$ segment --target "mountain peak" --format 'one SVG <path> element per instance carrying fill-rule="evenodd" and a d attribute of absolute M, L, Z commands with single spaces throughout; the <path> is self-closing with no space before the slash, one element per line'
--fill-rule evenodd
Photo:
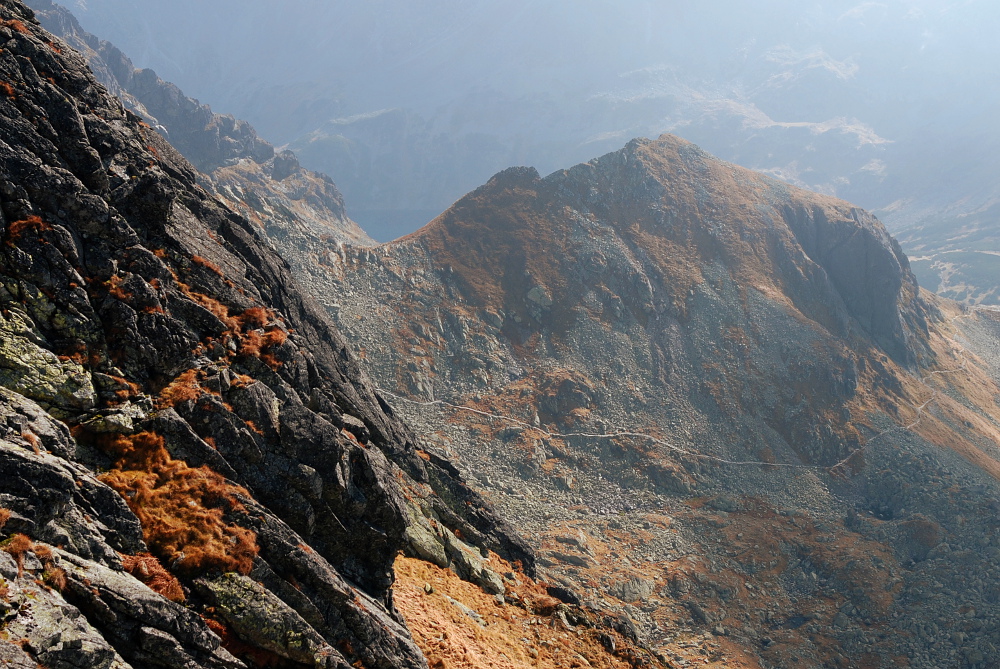
<path fill-rule="evenodd" d="M 541 178 L 531 168 L 513 168 L 500 173 L 407 240 L 419 240 L 432 248 L 455 269 L 464 297 L 472 303 L 527 313 L 517 291 L 541 287 L 567 311 L 583 303 L 582 286 L 564 280 L 573 267 L 588 264 L 581 254 L 600 255 L 602 245 L 621 245 L 635 253 L 638 263 L 654 266 L 663 288 L 648 304 L 633 305 L 640 312 L 655 314 L 683 305 L 691 288 L 707 280 L 703 268 L 716 265 L 743 289 L 778 296 L 817 324 L 841 336 L 865 335 L 899 363 L 910 365 L 926 353 L 914 332 L 926 332 L 925 308 L 904 254 L 875 216 L 834 198 L 804 191 L 712 157 L 694 145 L 670 134 L 654 140 L 636 139 L 620 150 Z"/>

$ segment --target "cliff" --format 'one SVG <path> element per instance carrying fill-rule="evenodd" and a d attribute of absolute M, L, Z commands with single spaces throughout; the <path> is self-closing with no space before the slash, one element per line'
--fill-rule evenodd
<path fill-rule="evenodd" d="M 2 657 L 9 666 L 170 667 L 313 666 L 424 667 L 426 662 L 393 602 L 394 562 L 399 552 L 436 551 L 455 569 L 503 594 L 504 584 L 483 559 L 490 549 L 522 564 L 524 578 L 533 573 L 532 553 L 444 463 L 419 457 L 412 432 L 383 402 L 323 312 L 297 289 L 286 264 L 259 239 L 256 227 L 198 185 L 198 173 L 167 142 L 98 84 L 80 55 L 42 29 L 20 1 L 0 2 L 0 469 L 0 604 Z"/>

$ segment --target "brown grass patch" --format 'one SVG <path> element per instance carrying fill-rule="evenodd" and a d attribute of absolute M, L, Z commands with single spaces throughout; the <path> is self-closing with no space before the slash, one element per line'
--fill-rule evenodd
<path fill-rule="evenodd" d="M 142 553 L 135 555 L 121 555 L 123 565 L 126 571 L 153 590 L 167 599 L 178 603 L 185 601 L 186 597 L 179 581 L 163 567 L 162 563 L 154 556 L 148 553 Z"/>
<path fill-rule="evenodd" d="M 591 666 L 606 669 L 631 667 L 629 662 L 606 651 L 599 641 L 599 630 L 581 628 L 581 634 L 569 633 L 549 615 L 556 607 L 554 601 L 528 586 L 526 592 L 517 594 L 523 599 L 539 606 L 535 611 L 508 604 L 502 604 L 476 586 L 461 580 L 453 572 L 416 559 L 401 557 L 395 561 L 396 584 L 393 599 L 413 633 L 414 639 L 427 658 L 430 666 L 457 669 L 492 667 L 496 669 L 520 669 L 527 666 L 548 669 Z M 460 602 L 478 613 L 486 624 L 480 625 L 447 599 Z M 433 586 L 433 593 L 427 594 L 425 584 Z M 619 647 L 625 645 L 623 639 L 617 638 Z"/>
<path fill-rule="evenodd" d="M 2 26 L 23 34 L 30 34 L 29 30 L 22 21 L 15 19 L 6 20 L 0 21 L 0 25 Z"/>
<path fill-rule="evenodd" d="M 223 273 L 219 267 L 207 259 L 198 255 L 194 255 L 191 259 L 194 264 L 206 268 L 220 277 L 224 277 Z"/>
<path fill-rule="evenodd" d="M 34 544 L 28 536 L 19 533 L 13 535 L 0 545 L 0 549 L 9 554 L 14 558 L 17 564 L 19 576 L 23 574 L 24 562 L 24 558 L 25 554 L 34 548 Z"/>
<path fill-rule="evenodd" d="M 24 572 L 24 556 L 31 551 L 42 564 L 43 572 L 41 579 L 36 579 L 36 583 L 42 587 L 55 589 L 60 591 L 64 590 L 67 584 L 66 572 L 55 565 L 55 558 L 52 550 L 49 546 L 42 544 L 36 544 L 27 536 L 23 534 L 15 534 L 0 545 L 0 549 L 9 554 L 15 559 L 18 570 L 18 575 L 22 576 Z M 5 590 L 0 596 L 6 596 Z"/>
<path fill-rule="evenodd" d="M 122 289 L 123 278 L 117 275 L 113 275 L 105 284 L 110 295 L 120 300 L 126 301 L 132 298 L 132 294 Z"/>
<path fill-rule="evenodd" d="M 66 572 L 61 568 L 57 567 L 53 567 L 45 570 L 42 577 L 42 582 L 47 586 L 61 592 L 67 587 L 67 581 Z"/>
<path fill-rule="evenodd" d="M 194 368 L 182 373 L 161 391 L 157 400 L 157 407 L 161 409 L 172 407 L 185 402 L 197 400 L 203 393 L 199 380 L 200 372 Z"/>
<path fill-rule="evenodd" d="M 36 215 L 32 215 L 27 218 L 10 223 L 7 228 L 8 244 L 11 244 L 19 239 L 26 233 L 30 231 L 39 234 L 44 231 L 51 230 L 52 226 Z"/>
<path fill-rule="evenodd" d="M 16 97 L 15 89 L 13 87 L 10 83 L 4 81 L 0 81 L 0 90 L 8 97 L 12 99 Z"/>
<path fill-rule="evenodd" d="M 30 445 L 35 455 L 41 455 L 40 441 L 39 437 L 29 430 L 21 433 L 22 439 Z"/>
<path fill-rule="evenodd" d="M 274 314 L 263 307 L 251 307 L 240 314 L 237 318 L 242 328 L 261 328 L 265 327 Z"/>
<path fill-rule="evenodd" d="M 6 524 L 9 520 L 13 512 L 9 509 L 4 507 L 0 507 L 0 531 L 2 531 Z"/>
<path fill-rule="evenodd" d="M 155 555 L 174 572 L 183 575 L 193 575 L 210 571 L 235 571 L 248 574 L 258 550 L 255 533 L 224 520 L 225 513 L 243 509 L 238 496 L 249 497 L 249 493 L 206 467 L 192 468 L 182 461 L 171 458 L 164 446 L 164 439 L 155 433 L 143 432 L 127 437 L 117 436 L 105 441 L 105 449 L 118 458 L 116 469 L 101 475 L 100 480 L 120 493 L 139 519 L 143 529 L 145 541 Z"/>

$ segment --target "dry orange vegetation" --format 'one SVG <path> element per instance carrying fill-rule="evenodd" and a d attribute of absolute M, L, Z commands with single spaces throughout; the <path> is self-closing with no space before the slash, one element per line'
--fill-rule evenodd
<path fill-rule="evenodd" d="M 194 255 L 191 259 L 194 264 L 206 268 L 221 278 L 223 274 L 219 267 L 210 261 L 198 255 Z"/>
<path fill-rule="evenodd" d="M 147 553 L 142 553 L 135 555 L 121 555 L 124 569 L 151 589 L 169 600 L 176 602 L 184 602 L 185 596 L 182 587 L 176 577 L 169 573 L 155 556 Z"/>
<path fill-rule="evenodd" d="M 14 19 L 9 20 L 4 20 L 0 21 L 0 25 L 20 33 L 25 34 L 30 34 L 28 29 L 21 20 Z"/>
<path fill-rule="evenodd" d="M 401 557 L 395 562 L 396 582 L 393 599 L 433 669 L 480 669 L 484 667 L 499 669 L 515 669 L 529 667 L 556 669 L 575 667 L 625 668 L 633 665 L 609 652 L 602 645 L 596 630 L 567 626 L 552 610 L 555 600 L 539 602 L 542 596 L 532 586 L 526 586 L 524 599 L 536 603 L 533 607 L 538 613 L 506 603 L 502 604 L 476 586 L 462 580 L 453 572 L 416 559 Z M 480 623 L 457 604 L 464 605 L 482 617 Z M 624 641 L 618 636 L 615 641 L 620 646 Z M 428 585 L 434 590 L 430 593 L 424 588 Z"/>
<path fill-rule="evenodd" d="M 182 461 L 171 458 L 161 436 L 147 431 L 129 437 L 115 436 L 104 442 L 105 449 L 118 459 L 113 470 L 100 476 L 100 480 L 120 493 L 141 522 L 145 540 L 153 553 L 176 573 L 191 575 L 211 570 L 249 572 L 258 549 L 254 532 L 225 521 L 225 514 L 243 509 L 238 497 L 249 497 L 249 493 L 206 467 L 192 468 Z"/>
<path fill-rule="evenodd" d="M 19 239 L 25 233 L 29 231 L 33 231 L 37 234 L 52 229 L 51 225 L 38 216 L 32 215 L 25 219 L 16 221 L 10 223 L 7 229 L 8 245 Z M 13 97 L 13 89 L 7 91 L 9 85 L 5 85 L 4 89 L 9 96 Z"/>
<path fill-rule="evenodd" d="M 40 586 L 54 588 L 61 591 L 66 587 L 66 576 L 64 571 L 55 565 L 54 556 L 51 548 L 47 545 L 34 543 L 29 537 L 23 534 L 15 534 L 0 544 L 0 549 L 12 556 L 16 562 L 19 576 L 23 574 L 24 568 L 24 558 L 27 553 L 33 553 L 42 566 L 42 578 L 35 581 Z"/>

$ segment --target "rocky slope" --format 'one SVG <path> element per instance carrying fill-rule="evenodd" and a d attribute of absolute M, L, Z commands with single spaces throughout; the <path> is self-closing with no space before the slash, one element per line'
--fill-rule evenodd
<path fill-rule="evenodd" d="M 625 621 L 673 666 L 993 667 L 1000 643 L 998 497 L 1000 428 L 996 321 L 919 292 L 905 256 L 875 217 L 841 201 L 800 190 L 713 158 L 686 142 L 666 135 L 657 140 L 636 140 L 620 151 L 546 177 L 524 167 L 503 171 L 415 234 L 379 248 L 299 253 L 300 278 L 319 294 L 395 407 L 419 427 L 426 452 L 456 459 L 462 472 L 524 530 L 539 551 L 542 577 L 585 595 L 584 605 Z"/>
<path fill-rule="evenodd" d="M 227 204 L 267 230 L 269 236 L 292 236 L 300 243 L 317 237 L 363 245 L 375 243 L 347 215 L 340 192 L 327 175 L 303 169 L 293 153 L 278 150 L 259 137 L 251 125 L 230 115 L 214 114 L 210 108 L 187 96 L 173 84 L 163 81 L 151 69 L 136 69 L 129 58 L 112 44 L 85 31 L 67 9 L 48 0 L 31 0 L 28 4 L 46 29 L 83 54 L 98 80 L 112 93 L 120 97 L 126 106 L 168 139 L 173 146 L 203 174 L 202 184 Z"/>
<path fill-rule="evenodd" d="M 427 662 L 393 600 L 394 563 L 400 551 L 450 569 L 496 599 L 497 611 L 541 609 L 590 626 L 578 633 L 594 657 L 604 654 L 621 667 L 638 653 L 621 634 L 550 596 L 534 581 L 534 554 L 445 460 L 419 450 L 413 433 L 381 399 L 323 312 L 296 288 L 286 264 L 257 237 L 259 229 L 198 185 L 198 172 L 167 143 L 96 82 L 83 57 L 42 29 L 20 1 L 0 1 L 0 479 L 0 656 L 6 666 L 89 667 L 427 667 Z M 614 657 L 597 640 L 601 633 L 620 651 Z"/>

